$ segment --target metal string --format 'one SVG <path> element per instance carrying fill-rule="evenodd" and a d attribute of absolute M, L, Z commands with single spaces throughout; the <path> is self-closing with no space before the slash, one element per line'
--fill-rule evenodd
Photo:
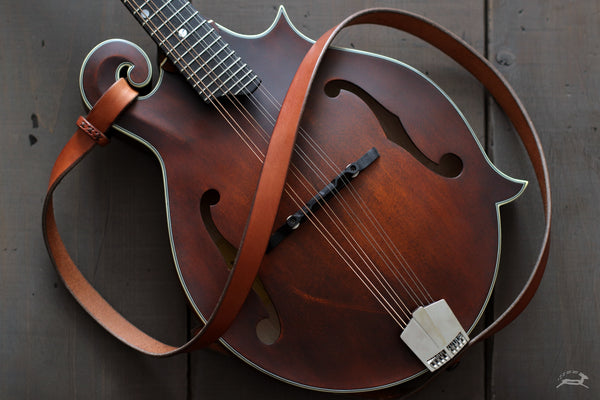
<path fill-rule="evenodd" d="M 326 231 L 326 229 L 318 219 L 308 218 L 329 243 L 340 256 L 349 266 L 363 283 L 377 299 L 384 308 L 390 312 L 390 308 L 393 308 L 385 298 L 381 294 L 381 293 L 358 266 L 350 256 L 337 241 L 330 232 Z M 227 121 L 237 134 L 262 163 L 261 155 L 264 159 L 264 154 L 246 133 L 240 134 L 243 130 L 223 105 L 210 93 L 208 97 L 211 103 L 217 108 L 220 113 Z M 392 250 L 396 257 L 396 260 L 402 265 L 406 272 L 408 272 L 407 267 L 410 268 L 403 257 L 380 224 L 374 217 L 371 211 L 366 207 L 366 203 L 350 185 L 348 185 L 350 191 L 351 190 L 356 201 L 366 210 L 366 214 L 371 223 L 375 226 L 376 230 L 385 240 L 389 249 Z M 361 260 L 367 264 L 371 273 L 375 274 L 376 278 L 380 284 L 384 285 L 384 289 L 388 295 L 391 295 L 390 288 L 393 292 L 393 288 L 387 282 L 387 286 L 383 283 L 379 277 L 385 279 L 381 273 L 377 269 L 373 261 L 365 259 L 367 253 L 363 250 L 359 251 L 355 248 Z M 254 121 L 250 120 L 247 115 L 243 115 L 246 119 L 268 144 L 268 135 L 250 114 L 250 118 Z M 292 166 L 291 172 L 300 182 L 307 190 L 309 194 L 317 191 L 313 188 L 306 187 L 311 184 L 309 184 L 306 178 L 302 176 L 306 182 L 302 182 L 300 171 L 294 166 Z M 320 151 L 329 160 L 327 160 L 322 156 L 323 159 L 329 163 L 332 170 L 335 170 L 335 166 L 331 160 L 320 148 L 317 143 L 300 128 L 299 132 L 303 135 L 308 142 L 312 141 L 312 146 L 316 146 Z M 366 230 L 369 235 L 368 239 L 377 245 L 377 254 L 385 254 L 385 263 L 390 269 L 390 265 L 394 265 L 388 257 L 386 252 L 383 252 L 377 241 L 369 230 Z M 301 208 L 302 203 L 301 198 L 287 183 L 286 185 L 286 194 Z M 318 177 L 320 174 L 324 176 L 318 169 L 315 170 L 316 166 L 313 162 L 306 159 L 306 155 L 303 150 L 299 149 L 301 153 L 300 155 Z M 328 218 L 336 218 L 339 223 L 338 225 L 343 227 L 347 234 L 346 236 L 351 236 L 347 228 L 339 219 L 329 207 L 330 214 Z M 277 108 L 276 99 L 268 91 L 264 90 L 262 84 L 259 88 L 266 96 L 271 98 L 271 103 Z M 135 5 L 138 8 L 132 11 L 135 13 L 140 13 L 143 7 L 149 3 L 153 3 L 150 1 L 145 1 L 141 6 Z M 161 35 L 160 28 L 170 23 L 170 17 L 169 20 L 165 21 L 155 30 L 154 34 Z M 150 22 L 153 26 L 154 24 L 152 17 L 159 13 L 155 10 L 153 15 L 147 17 L 144 21 L 144 23 Z M 259 107 L 263 107 L 263 112 L 273 123 L 274 119 L 261 103 Z M 343 196 L 338 196 L 344 202 L 346 207 L 356 216 L 355 212 L 350 208 Z M 197 12 L 194 12 L 192 16 L 188 17 L 180 26 L 196 16 Z M 178 13 L 183 9 L 183 7 L 178 10 L 176 10 L 174 16 L 180 17 Z M 351 246 L 358 245 L 358 242 L 353 238 L 354 244 L 350 243 Z M 162 39 L 161 43 L 164 43 L 170 35 Z M 401 275 L 394 274 L 399 281 Z M 406 306 L 404 305 L 399 307 L 406 311 Z M 170 4 L 170 2 L 164 4 L 161 9 Z M 252 102 L 257 100 L 253 96 L 248 96 L 252 98 Z M 392 315 L 398 324 L 399 323 L 398 318 Z M 416 294 L 408 292 L 411 297 Z M 321 226 L 316 226 L 315 219 L 319 224 Z M 364 227 L 364 223 L 360 220 L 360 224 Z M 375 273 L 369 264 L 369 263 L 374 267 Z M 178 58 L 183 60 L 183 54 Z M 202 59 L 198 56 L 191 62 L 193 62 L 198 58 Z M 243 113 L 238 107 L 238 111 L 243 114 Z M 196 50 L 192 48 L 187 51 Z M 366 231 L 364 230 L 359 228 L 359 231 Z M 264 135 L 261 134 L 261 129 L 264 133 Z M 420 287 L 424 288 L 421 282 Z M 409 316 L 404 311 L 405 316 Z M 334 242 L 338 245 L 337 249 Z M 135 1 L 131 1 L 130 3 L 135 3 Z M 258 127 L 253 124 L 257 123 Z M 412 275 L 416 276 L 413 271 Z M 207 87 L 206 90 L 211 91 Z M 413 281 L 416 280 L 412 276 Z M 204 66 L 207 64 L 204 61 Z M 214 53 L 213 57 L 217 55 Z M 324 181 L 327 182 L 326 177 Z M 430 295 L 427 296 L 431 299 Z M 129 1 L 123 1 L 126 3 Z"/>
<path fill-rule="evenodd" d="M 165 25 L 164 23 L 160 26 Z M 160 32 L 159 32 L 159 33 L 163 34 Z M 151 20 L 151 22 L 152 22 L 152 21 Z M 164 40 L 163 41 L 164 43 Z M 309 192 L 310 194 L 310 191 Z"/>
<path fill-rule="evenodd" d="M 163 34 L 161 32 L 157 31 L 155 32 L 157 32 L 161 34 Z M 166 24 L 164 23 L 162 24 L 160 25 L 162 26 Z M 150 22 L 152 22 L 151 19 Z M 139 11 L 139 8 L 138 9 Z M 310 194 L 310 191 L 309 192 Z"/>

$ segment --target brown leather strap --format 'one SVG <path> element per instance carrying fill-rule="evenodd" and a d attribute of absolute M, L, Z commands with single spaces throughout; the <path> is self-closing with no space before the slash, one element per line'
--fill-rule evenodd
<path fill-rule="evenodd" d="M 118 115 L 135 97 L 136 93 L 122 80 L 113 85 L 94 107 L 86 119 L 79 119 L 80 127 L 61 153 L 52 172 L 44 209 L 44 236 L 54 264 L 69 290 L 96 320 L 120 340 L 145 353 L 155 355 L 168 355 L 190 350 L 209 344 L 220 337 L 233 321 L 248 294 L 260 266 L 280 201 L 298 126 L 310 87 L 321 59 L 336 34 L 346 26 L 366 23 L 390 26 L 403 30 L 423 39 L 443 51 L 462 65 L 482 82 L 506 113 L 520 135 L 533 164 L 543 198 L 546 226 L 541 251 L 527 284 L 512 305 L 497 320 L 470 342 L 474 343 L 494 333 L 509 323 L 525 308 L 538 287 L 547 260 L 551 211 L 548 172 L 539 139 L 529 117 L 514 92 L 492 65 L 456 36 L 423 17 L 397 10 L 378 10 L 372 9 L 357 13 L 326 33 L 310 49 L 298 70 L 289 89 L 273 132 L 239 253 L 222 295 L 206 325 L 187 343 L 179 348 L 167 345 L 147 335 L 131 324 L 111 307 L 84 278 L 69 256 L 56 228 L 52 206 L 52 193 L 64 176 L 99 142 L 105 142 L 104 133 Z"/>
<path fill-rule="evenodd" d="M 58 157 L 51 173 L 49 184 L 43 208 L 43 231 L 47 249 L 59 275 L 73 296 L 92 317 L 114 335 L 122 340 L 126 339 L 133 346 L 147 342 L 150 338 L 140 331 L 111 307 L 85 278 L 72 260 L 59 234 L 55 220 L 53 206 L 53 193 L 60 182 L 96 145 L 107 141 L 105 134 L 119 114 L 137 97 L 137 92 L 129 87 L 125 79 L 120 79 L 108 89 L 92 109 L 86 119 L 78 119 L 78 129 L 65 146 Z"/>
<path fill-rule="evenodd" d="M 53 192 L 64 176 L 97 144 L 105 144 L 107 139 L 104 133 L 128 104 L 134 100 L 137 95 L 122 78 L 102 96 L 86 118 L 80 117 L 77 123 L 78 129 L 59 156 L 52 171 L 43 211 L 43 231 L 49 253 L 58 272 L 67 287 L 82 306 L 92 317 L 113 335 L 130 346 L 144 353 L 159 356 L 166 356 L 203 347 L 217 340 L 228 328 L 236 317 L 248 294 L 256 276 L 266 249 L 279 205 L 295 140 L 300 113 L 281 113 L 271 138 L 261 173 L 253 204 L 237 257 L 221 296 L 212 314 L 202 329 L 196 333 L 184 346 L 176 347 L 165 344 L 147 335 L 124 318 L 102 297 L 84 277 L 70 257 L 60 237 L 55 223 L 52 200 Z M 296 100 L 293 96 L 283 104 L 293 104 Z"/>

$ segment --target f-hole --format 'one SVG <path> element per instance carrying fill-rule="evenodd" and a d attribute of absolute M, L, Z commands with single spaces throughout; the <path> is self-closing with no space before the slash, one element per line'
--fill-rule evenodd
<path fill-rule="evenodd" d="M 337 97 L 341 90 L 345 90 L 359 97 L 371 110 L 378 120 L 388 139 L 393 142 L 402 147 L 424 166 L 436 173 L 442 176 L 450 178 L 456 177 L 461 173 L 463 166 L 462 160 L 456 155 L 452 153 L 447 153 L 443 155 L 437 163 L 427 157 L 416 145 L 410 137 L 403 125 L 399 117 L 388 110 L 368 93 L 358 86 L 348 81 L 342 80 L 332 80 L 327 82 L 324 88 L 325 93 L 330 97 Z"/>
<path fill-rule="evenodd" d="M 220 199 L 220 195 L 218 191 L 214 189 L 208 189 L 202 196 L 200 200 L 200 209 L 202 220 L 208 233 L 221 254 L 229 269 L 233 266 L 238 250 L 235 246 L 224 237 L 217 227 L 212 217 L 211 211 L 211 207 L 217 204 Z M 256 326 L 256 335 L 261 342 L 267 345 L 273 344 L 279 338 L 281 331 L 280 321 L 276 310 L 261 280 L 257 277 L 254 282 L 252 288 L 259 298 L 269 316 L 259 321 Z"/>

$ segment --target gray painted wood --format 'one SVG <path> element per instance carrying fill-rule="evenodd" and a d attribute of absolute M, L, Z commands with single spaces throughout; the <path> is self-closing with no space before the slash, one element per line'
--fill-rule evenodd
<path fill-rule="evenodd" d="M 153 55 L 155 46 L 118 1 L 66 1 L 41 2 L 26 0 L 19 2 L 0 1 L 0 70 L 0 119 L 3 123 L 0 154 L 0 399 L 17 398 L 273 399 L 346 398 L 290 387 L 250 368 L 235 358 L 207 351 L 168 359 L 154 359 L 134 352 L 104 332 L 70 297 L 52 268 L 43 243 L 40 226 L 42 201 L 52 162 L 72 132 L 76 117 L 82 112 L 77 85 L 79 67 L 88 50 L 104 39 L 119 37 L 134 41 Z M 393 6 L 424 14 L 455 32 L 480 51 L 487 51 L 521 96 L 539 130 L 551 167 L 555 208 L 553 247 L 548 271 L 537 296 L 522 316 L 494 339 L 487 362 L 483 344 L 475 347 L 454 370 L 443 373 L 413 398 L 419 399 L 596 398 L 600 368 L 592 358 L 600 353 L 594 335 L 598 328 L 598 275 L 594 269 L 600 258 L 597 248 L 598 151 L 598 1 L 577 2 L 547 1 L 490 1 L 488 5 L 478 1 L 329 1 L 283 1 L 294 25 L 312 39 L 354 11 L 371 6 Z M 113 304 L 135 323 L 168 343 L 181 343 L 195 322 L 191 321 L 169 255 L 159 170 L 152 156 L 129 143 L 115 140 L 109 147 L 95 151 L 65 182 L 57 195 L 57 217 L 66 242 L 84 273 Z M 492 105 L 487 109 L 484 91 L 468 74 L 420 41 L 389 29 L 353 28 L 338 40 L 338 44 L 377 52 L 402 60 L 427 73 L 454 99 L 500 168 L 515 177 L 532 177 L 512 129 Z M 523 199 L 503 210 L 504 245 L 501 270 L 495 296 L 496 312 L 509 303 L 527 276 L 541 233 L 538 193 L 532 183 Z M 195 1 L 204 16 L 240 33 L 257 34 L 270 25 L 276 13 L 278 2 L 236 0 L 227 2 Z M 588 388 L 570 386 L 556 387 L 562 374 L 573 369 L 589 375 Z"/>
<path fill-rule="evenodd" d="M 490 28 L 490 54 L 517 91 L 531 114 L 546 150 L 552 180 L 554 211 L 551 256 L 544 279 L 536 296 L 529 307 L 518 320 L 495 338 L 491 390 L 497 399 L 532 397 L 554 399 L 590 399 L 598 397 L 600 365 L 597 361 L 600 350 L 597 334 L 600 324 L 598 283 L 599 237 L 597 209 L 600 185 L 598 160 L 599 82 L 599 47 L 598 43 L 600 2 L 528 1 L 492 1 L 489 8 Z M 529 193 L 511 212 L 516 217 L 508 227 L 505 267 L 497 287 L 496 306 L 504 306 L 525 278 L 539 239 L 540 229 L 539 197 L 531 185 Z M 493 151 L 496 163 L 517 173 L 528 170 L 519 162 L 520 152 L 501 118 L 494 116 L 491 126 L 495 145 Z M 577 374 L 568 371 L 580 372 L 590 377 L 585 383 L 589 388 L 565 385 L 557 388 L 563 377 L 578 378 Z"/>
<path fill-rule="evenodd" d="M 83 110 L 78 94 L 78 74 L 82 59 L 93 46 L 106 38 L 118 36 L 149 44 L 142 29 L 132 23 L 119 2 L 25 1 L 16 3 L 2 1 L 0 5 L 1 68 L 4 78 L 0 84 L 2 135 L 0 162 L 0 359 L 0 399 L 69 398 L 103 399 L 126 398 L 186 398 L 187 362 L 186 357 L 160 360 L 137 354 L 106 334 L 73 300 L 57 277 L 47 255 L 41 233 L 41 206 L 51 167 L 60 150 L 73 132 L 75 119 Z M 116 307 L 138 324 L 159 337 L 173 342 L 184 341 L 187 331 L 187 313 L 165 242 L 167 237 L 156 162 L 129 145 L 115 141 L 110 147 L 94 152 L 66 182 L 57 197 L 57 219 L 66 243 L 83 272 Z"/>

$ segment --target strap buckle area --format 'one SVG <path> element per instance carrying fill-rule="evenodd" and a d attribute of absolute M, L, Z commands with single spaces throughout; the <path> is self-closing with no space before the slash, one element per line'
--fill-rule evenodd
<path fill-rule="evenodd" d="M 77 127 L 86 134 L 99 145 L 103 146 L 107 145 L 110 141 L 108 137 L 100 130 L 93 125 L 84 117 L 80 116 L 77 121 Z"/>

